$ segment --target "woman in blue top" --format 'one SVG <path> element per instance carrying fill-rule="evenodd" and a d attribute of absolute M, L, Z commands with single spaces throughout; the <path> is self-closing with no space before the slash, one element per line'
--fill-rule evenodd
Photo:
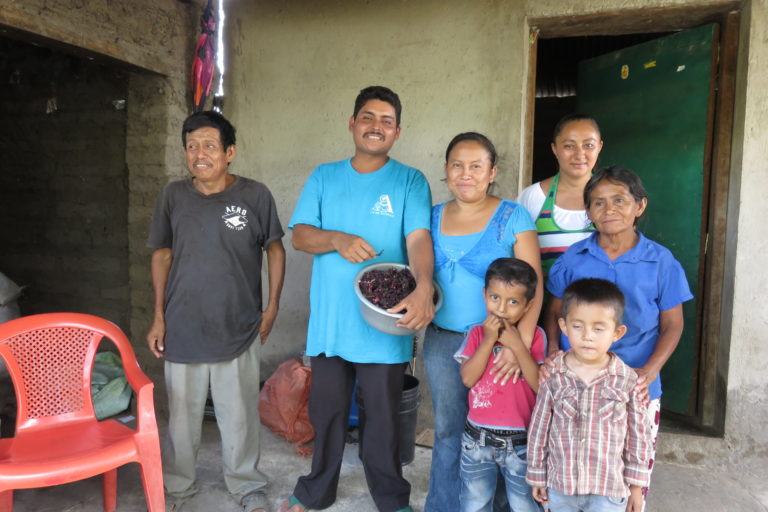
<path fill-rule="evenodd" d="M 454 199 L 433 207 L 431 226 L 435 257 L 435 278 L 443 291 L 444 304 L 436 314 L 425 335 L 424 358 L 432 398 L 435 424 L 435 433 L 430 480 L 425 512 L 452 512 L 459 509 L 461 439 L 467 414 L 467 389 L 462 383 L 459 366 L 452 357 L 460 347 L 469 328 L 485 320 L 486 312 L 483 297 L 484 275 L 491 262 L 498 258 L 513 256 L 527 262 L 536 270 L 539 280 L 533 305 L 517 325 L 524 340 L 530 346 L 541 305 L 542 294 L 540 257 L 536 229 L 526 209 L 517 203 L 491 195 L 489 189 L 497 175 L 497 153 L 491 141 L 481 133 L 470 132 L 456 135 L 446 150 L 445 180 Z M 504 384 L 519 368 L 510 351 L 505 350 L 498 357 L 496 372 Z"/>
<path fill-rule="evenodd" d="M 683 268 L 668 249 L 647 238 L 636 229 L 636 223 L 647 208 L 648 197 L 639 177 L 631 171 L 620 166 L 611 166 L 596 172 L 585 186 L 584 199 L 588 214 L 596 229 L 590 237 L 574 244 L 556 261 L 549 273 L 547 287 L 553 297 L 545 317 L 547 334 L 552 339 L 560 339 L 560 346 L 564 351 L 569 348 L 567 336 L 559 331 L 556 321 L 562 305 L 561 299 L 566 287 L 574 281 L 584 278 L 602 278 L 615 283 L 624 294 L 626 303 L 624 321 L 628 329 L 626 334 L 610 348 L 638 374 L 638 390 L 650 399 L 648 413 L 655 443 L 658 426 L 661 390 L 660 371 L 677 346 L 683 330 L 683 303 L 693 298 Z"/>

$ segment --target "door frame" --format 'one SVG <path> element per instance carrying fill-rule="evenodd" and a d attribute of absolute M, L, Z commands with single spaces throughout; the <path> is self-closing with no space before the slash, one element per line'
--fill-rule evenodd
<path fill-rule="evenodd" d="M 723 318 L 724 309 L 725 265 L 726 229 L 734 111 L 739 40 L 741 1 L 736 0 L 716 5 L 661 7 L 618 10 L 586 15 L 528 18 L 529 42 L 527 61 L 528 68 L 524 112 L 524 143 L 520 180 L 521 188 L 532 183 L 532 152 L 535 111 L 536 67 L 538 40 L 564 37 L 642 33 L 667 32 L 691 28 L 714 22 L 719 24 L 719 57 L 710 152 L 705 159 L 705 175 L 709 175 L 708 183 L 704 183 L 705 190 L 703 218 L 705 224 L 702 273 L 700 277 L 701 305 L 695 328 L 698 334 L 698 384 L 694 416 L 686 416 L 665 412 L 665 421 L 672 420 L 706 435 L 723 436 L 725 427 L 728 363 L 730 347 L 730 331 L 723 328 L 731 324 Z"/>

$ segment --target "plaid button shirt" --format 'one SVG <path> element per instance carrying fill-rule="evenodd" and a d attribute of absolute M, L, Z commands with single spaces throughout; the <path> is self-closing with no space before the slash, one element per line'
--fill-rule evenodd
<path fill-rule="evenodd" d="M 633 391 L 637 378 L 636 373 L 612 353 L 608 366 L 588 385 L 565 366 L 565 354 L 555 358 L 555 366 L 550 376 L 540 387 L 529 430 L 526 480 L 531 486 L 552 488 L 566 495 L 581 495 L 592 494 L 619 498 L 629 495 L 628 485 L 647 486 L 650 478 L 649 461 L 651 454 L 651 431 L 646 419 L 645 408 Z"/>

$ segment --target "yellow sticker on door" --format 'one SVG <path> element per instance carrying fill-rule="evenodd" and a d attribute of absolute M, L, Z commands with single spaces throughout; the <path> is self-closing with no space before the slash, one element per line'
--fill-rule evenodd
<path fill-rule="evenodd" d="M 645 63 L 644 64 L 644 69 L 648 69 L 656 67 L 656 61 L 654 60 L 652 60 Z"/>
<path fill-rule="evenodd" d="M 628 78 L 629 74 L 629 66 L 625 64 L 621 67 L 620 75 L 622 80 L 626 80 Z"/>

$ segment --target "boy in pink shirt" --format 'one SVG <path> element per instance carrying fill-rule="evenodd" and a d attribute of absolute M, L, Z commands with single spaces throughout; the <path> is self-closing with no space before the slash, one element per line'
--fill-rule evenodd
<path fill-rule="evenodd" d="M 530 307 L 536 290 L 537 277 L 533 268 L 524 261 L 513 258 L 501 258 L 494 261 L 486 272 L 484 294 L 487 312 L 486 321 L 470 329 L 464 346 L 455 356 L 462 363 L 461 374 L 464 384 L 471 389 L 468 396 L 469 411 L 462 441 L 460 506 L 461 512 L 491 512 L 499 470 L 505 479 L 507 496 L 512 512 L 537 512 L 541 510 L 532 497 L 531 489 L 525 482 L 526 467 L 527 429 L 536 400 L 538 385 L 538 366 L 544 359 L 546 341 L 543 329 L 537 328 L 530 348 L 525 345 L 517 330 L 517 323 Z M 523 377 L 515 382 L 501 383 L 491 372 L 497 354 L 504 349 L 511 350 L 519 362 Z"/>

